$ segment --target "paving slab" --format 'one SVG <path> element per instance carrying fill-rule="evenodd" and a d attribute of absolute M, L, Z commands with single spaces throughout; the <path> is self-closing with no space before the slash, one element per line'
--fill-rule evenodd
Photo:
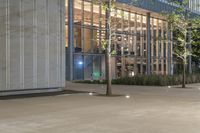
<path fill-rule="evenodd" d="M 100 95 L 105 93 L 105 85 L 77 84 L 66 82 L 66 90 L 71 90 L 81 92 L 87 92 L 85 93 L 64 94 L 35 97 L 0 100 L 0 133 L 200 133 L 200 92 L 199 88 L 200 84 L 196 84 L 188 85 L 188 88 L 184 89 L 177 86 L 171 87 L 126 86 L 126 85 L 119 86 L 115 85 L 113 87 L 113 94 L 120 94 L 119 96 L 107 97 Z M 124 97 L 127 95 L 131 97 Z"/>

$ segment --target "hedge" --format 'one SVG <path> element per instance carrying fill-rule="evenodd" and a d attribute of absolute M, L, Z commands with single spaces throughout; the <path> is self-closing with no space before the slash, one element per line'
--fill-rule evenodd
<path fill-rule="evenodd" d="M 137 75 L 139 76 L 130 77 L 126 77 L 112 80 L 112 84 L 127 85 L 137 85 L 154 86 L 163 86 L 176 85 L 180 85 L 182 82 L 182 75 L 165 76 L 163 75 L 153 75 L 149 76 L 145 75 Z M 200 83 L 200 74 L 193 74 L 191 75 L 187 75 L 186 78 L 186 84 L 195 83 Z M 93 81 L 89 80 L 85 80 L 83 81 L 75 81 L 78 83 L 98 84 L 104 84 L 106 83 L 105 79 L 104 81 L 95 80 Z"/>

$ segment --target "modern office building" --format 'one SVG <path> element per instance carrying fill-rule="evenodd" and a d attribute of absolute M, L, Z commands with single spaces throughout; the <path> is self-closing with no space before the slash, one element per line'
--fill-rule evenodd
<path fill-rule="evenodd" d="M 161 12 L 172 11 L 176 9 L 178 5 L 167 0 L 117 0 L 114 9 L 112 9 L 111 18 L 112 31 L 115 33 L 112 39 L 112 50 L 116 51 L 116 55 L 112 57 L 112 74 L 113 78 L 116 78 L 141 74 L 159 74 L 166 75 L 173 74 L 173 58 L 172 53 L 173 49 L 172 42 L 172 34 L 168 30 L 168 25 Z M 66 39 L 67 57 L 72 57 L 67 59 L 67 78 L 73 80 L 77 80 L 100 79 L 105 78 L 105 52 L 102 46 L 105 39 L 106 25 L 106 13 L 103 7 L 103 2 L 100 0 L 75 0 L 66 2 L 66 9 L 67 13 L 66 20 L 66 32 L 67 30 Z M 199 13 L 200 9 L 196 5 L 197 1 L 190 1 L 188 8 L 195 13 Z"/>
<path fill-rule="evenodd" d="M 65 79 L 72 80 L 95 79 L 101 79 L 105 78 L 105 51 L 103 47 L 106 31 L 106 14 L 102 0 L 0 0 L 0 95 L 15 93 L 39 92 L 52 90 L 53 91 L 65 87 Z M 133 0 L 117 0 L 115 9 L 113 9 L 111 14 L 112 22 L 112 29 L 114 34 L 112 40 L 112 50 L 116 51 L 116 55 L 112 56 L 112 72 L 113 78 L 117 78 L 125 76 L 133 76 L 139 74 L 173 74 L 172 55 L 173 48 L 171 43 L 172 35 L 168 30 L 168 25 L 164 17 L 159 13 L 163 11 L 172 11 L 178 6 L 165 0 Z M 191 0 L 188 9 L 199 15 L 200 9 L 196 6 L 197 0 Z"/>

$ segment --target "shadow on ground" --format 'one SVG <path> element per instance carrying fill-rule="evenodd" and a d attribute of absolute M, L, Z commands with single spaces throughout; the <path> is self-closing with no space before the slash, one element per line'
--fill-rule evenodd
<path fill-rule="evenodd" d="M 117 94 L 113 94 L 110 96 L 109 96 L 105 94 L 97 94 L 94 96 L 103 97 L 121 97 L 126 95 Z"/>
<path fill-rule="evenodd" d="M 188 86 L 187 86 L 184 88 L 183 88 L 180 86 L 175 86 L 172 88 L 181 89 L 196 89 L 196 88 Z"/>
<path fill-rule="evenodd" d="M 86 93 L 90 93 L 86 91 L 67 90 L 63 90 L 65 91 L 55 92 L 51 92 L 39 93 L 25 94 L 18 95 L 6 96 L 0 96 L 0 100 L 4 100 L 15 99 L 19 99 L 28 98 L 39 97 L 54 96 L 60 95 L 71 94 L 77 94 Z"/>

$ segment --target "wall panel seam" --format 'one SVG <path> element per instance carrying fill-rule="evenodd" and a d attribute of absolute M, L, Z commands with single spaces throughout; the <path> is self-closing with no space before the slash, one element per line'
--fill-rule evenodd
<path fill-rule="evenodd" d="M 20 0 L 20 87 L 23 88 L 24 88 L 24 10 L 23 5 L 24 7 L 23 2 L 23 0 Z"/>
<path fill-rule="evenodd" d="M 47 87 L 49 87 L 49 9 L 48 0 L 46 0 L 46 8 L 45 17 L 45 21 L 46 25 L 45 23 L 46 27 L 46 46 L 45 47 L 46 51 L 45 55 L 46 55 L 45 61 L 47 62 L 45 62 L 46 66 L 45 69 L 46 67 L 45 71 L 46 70 L 45 74 L 47 75 L 45 75 Z"/>
<path fill-rule="evenodd" d="M 6 3 L 6 89 L 10 89 L 10 0 L 7 0 Z"/>

